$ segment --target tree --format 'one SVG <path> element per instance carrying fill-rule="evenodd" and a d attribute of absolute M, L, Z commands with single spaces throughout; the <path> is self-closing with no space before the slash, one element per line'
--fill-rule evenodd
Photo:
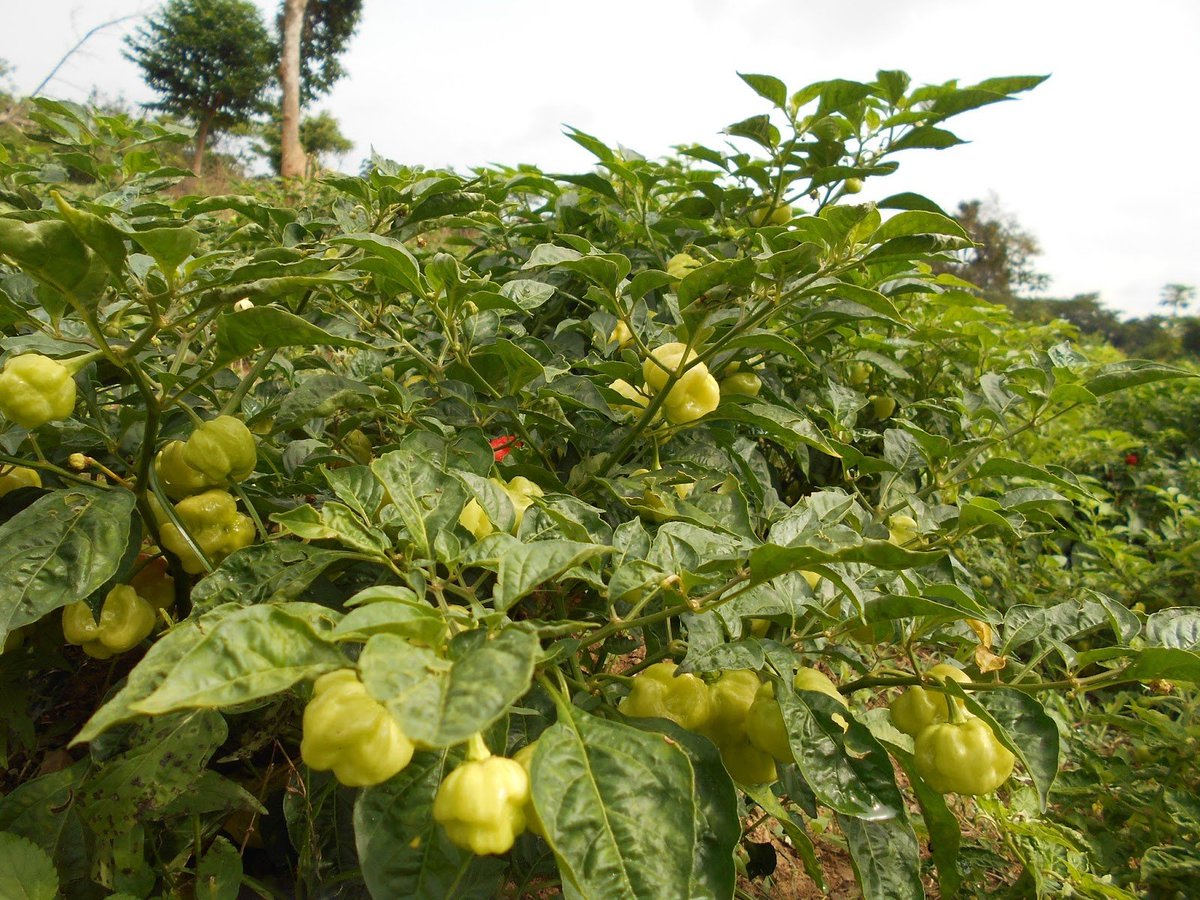
<path fill-rule="evenodd" d="M 170 0 L 127 40 L 126 56 L 141 68 L 145 82 L 162 97 L 147 107 L 190 118 L 197 126 L 193 171 L 200 175 L 206 144 L 213 133 L 247 122 L 263 109 L 262 95 L 271 80 L 274 45 L 257 8 L 247 0 Z"/>
<path fill-rule="evenodd" d="M 1196 297 L 1196 287 L 1189 285 L 1175 283 L 1164 286 L 1160 294 L 1159 306 L 1169 309 L 1171 317 L 1179 317 L 1190 307 Z"/>
<path fill-rule="evenodd" d="M 300 125 L 300 142 L 304 156 L 304 173 L 308 175 L 321 167 L 329 156 L 338 156 L 349 152 L 355 144 L 341 132 L 337 119 L 329 111 L 322 111 L 316 115 L 304 117 Z M 266 157 L 276 174 L 280 174 L 282 169 L 281 131 L 279 118 L 276 114 L 261 130 L 261 143 L 255 145 L 255 151 Z"/>
<path fill-rule="evenodd" d="M 358 23 L 361 11 L 361 0 L 283 0 L 279 20 L 281 43 L 279 73 L 282 90 L 282 123 L 280 173 L 285 177 L 303 177 L 307 160 L 301 138 L 301 107 L 329 90 L 345 73 L 337 57 L 343 52 Z"/>
<path fill-rule="evenodd" d="M 992 201 L 971 200 L 959 203 L 956 218 L 978 246 L 963 253 L 960 262 L 937 267 L 942 271 L 948 271 L 977 285 L 984 297 L 997 302 L 1009 302 L 1020 295 L 1042 290 L 1049 284 L 1049 276 L 1035 271 L 1034 260 L 1042 251 L 1035 237 L 1020 226 L 1013 217 L 1006 214 Z"/>

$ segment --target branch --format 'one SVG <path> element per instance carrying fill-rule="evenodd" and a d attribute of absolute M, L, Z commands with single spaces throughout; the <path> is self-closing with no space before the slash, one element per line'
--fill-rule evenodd
<path fill-rule="evenodd" d="M 38 96 L 68 60 L 76 53 L 95 35 L 104 30 L 134 18 L 138 18 L 142 14 L 131 14 L 103 22 L 91 28 L 62 56 L 45 77 L 33 90 L 28 96 L 33 97 Z M 8 123 L 24 105 L 24 100 L 14 103 L 0 118 L 0 124 Z"/>

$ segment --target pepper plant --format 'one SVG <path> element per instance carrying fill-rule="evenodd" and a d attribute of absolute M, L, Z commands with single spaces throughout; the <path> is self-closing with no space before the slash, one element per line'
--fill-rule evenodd
<path fill-rule="evenodd" d="M 10 772 L 0 804 L 0 871 L 28 871 L 37 896 L 236 896 L 488 897 L 561 891 L 581 897 L 728 897 L 756 892 L 764 828 L 822 884 L 820 831 L 837 832 L 866 897 L 911 897 L 964 890 L 959 820 L 983 812 L 1002 830 L 1048 807 L 1060 767 L 1060 727 L 1047 698 L 1200 675 L 1195 608 L 1138 614 L 1098 591 L 1016 605 L 981 586 L 980 553 L 1049 539 L 1092 494 L 1068 468 L 1027 461 L 1022 439 L 1125 388 L 1187 375 L 1163 364 L 1091 363 L 1048 327 L 1025 328 L 934 264 L 970 245 L 964 230 L 925 196 L 885 191 L 901 152 L 952 148 L 947 119 L 1036 87 L 1039 76 L 913 87 L 903 72 L 882 71 L 871 81 L 827 80 L 793 92 L 771 75 L 742 75 L 768 109 L 727 128 L 728 146 L 686 145 L 659 162 L 570 129 L 597 164 L 582 174 L 547 174 L 529 165 L 454 173 L 374 160 L 362 175 L 329 177 L 299 198 L 258 187 L 230 196 L 190 196 L 158 152 L 186 138 L 178 130 L 41 100 L 33 105 L 26 144 L 0 151 L 0 491 L 0 658 Z"/>

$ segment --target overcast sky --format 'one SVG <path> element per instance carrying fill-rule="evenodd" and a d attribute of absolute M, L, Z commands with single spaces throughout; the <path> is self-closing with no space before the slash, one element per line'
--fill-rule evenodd
<path fill-rule="evenodd" d="M 565 123 L 655 157 L 679 143 L 718 143 L 723 126 L 766 109 L 735 72 L 773 73 L 793 88 L 835 76 L 868 81 L 878 68 L 904 68 L 918 83 L 970 82 L 997 75 L 1051 74 L 1050 81 L 1016 101 L 965 114 L 950 125 L 969 144 L 944 151 L 906 151 L 898 174 L 868 183 L 865 199 L 915 189 L 950 209 L 960 200 L 992 196 L 1040 241 L 1055 297 L 1095 291 L 1112 308 L 1140 316 L 1154 311 L 1164 283 L 1200 284 L 1200 167 L 1193 161 L 1200 139 L 1194 89 L 1200 81 L 1200 2 L 1196 0 L 1008 0 L 1004 3 L 969 0 L 611 0 L 463 0 L 429 3 L 365 0 L 363 21 L 343 61 L 350 75 L 317 105 L 333 111 L 357 149 L 342 161 L 352 171 L 371 148 L 401 162 L 462 168 L 488 162 L 531 162 L 549 171 L 582 171 L 594 160 L 560 133 Z M 10 80 L 20 93 L 32 90 L 57 60 L 89 27 L 114 17 L 153 10 L 154 0 L 0 0 L 5 28 L 0 36 L 0 56 L 15 67 Z M 106 96 L 139 102 L 151 99 L 134 66 L 121 57 L 122 37 L 137 24 L 131 20 L 98 36 L 66 65 L 45 91 L 48 95 L 82 100 L 93 86 Z M 256 0 L 270 20 L 278 2 Z"/>

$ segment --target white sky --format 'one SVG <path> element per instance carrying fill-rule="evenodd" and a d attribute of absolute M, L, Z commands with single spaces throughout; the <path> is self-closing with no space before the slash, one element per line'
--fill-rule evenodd
<path fill-rule="evenodd" d="M 1138 316 L 1154 312 L 1161 287 L 1168 282 L 1200 285 L 1200 168 L 1193 159 L 1200 137 L 1193 92 L 1200 81 L 1200 3 L 1195 0 L 1007 0 L 1003 3 L 974 0 L 634 0 L 461 0 L 438 3 L 366 0 L 363 21 L 343 61 L 350 74 L 317 107 L 331 110 L 358 147 L 344 162 L 350 170 L 371 149 L 402 162 L 463 168 L 485 162 L 531 162 L 548 171 L 583 171 L 593 163 L 590 155 L 560 134 L 564 123 L 655 157 L 682 143 L 719 144 L 723 126 L 767 109 L 736 76 L 737 71 L 775 74 L 792 89 L 834 76 L 868 81 L 878 68 L 904 68 L 917 83 L 970 82 L 997 75 L 1050 73 L 1051 80 L 1015 102 L 988 107 L 952 120 L 949 127 L 972 144 L 943 151 L 908 151 L 896 175 L 868 183 L 865 199 L 913 189 L 952 209 L 960 200 L 994 195 L 1043 245 L 1041 268 L 1053 277 L 1049 293 L 1062 297 L 1096 290 L 1110 307 Z M 0 0 L 0 56 L 16 67 L 11 80 L 21 93 L 31 90 L 84 31 L 105 19 L 154 9 L 148 0 Z M 93 85 L 105 95 L 140 101 L 151 99 L 134 66 L 121 57 L 121 37 L 137 24 L 130 22 L 97 36 L 68 63 L 45 91 L 52 96 L 82 99 Z M 277 0 L 255 0 L 272 19 Z"/>

